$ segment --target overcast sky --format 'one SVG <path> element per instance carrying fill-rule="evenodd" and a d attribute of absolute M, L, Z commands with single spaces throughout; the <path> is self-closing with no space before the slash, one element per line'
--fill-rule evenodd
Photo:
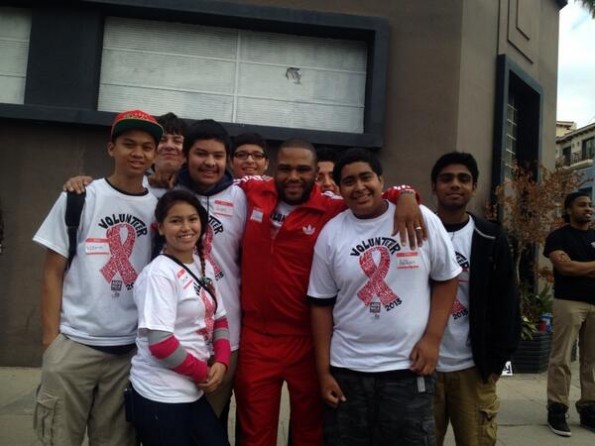
<path fill-rule="evenodd" d="M 579 128 L 595 121 L 595 20 L 573 0 L 569 0 L 567 5 L 561 10 L 560 17 L 558 89 L 557 114 L 557 120 L 575 121 Z"/>

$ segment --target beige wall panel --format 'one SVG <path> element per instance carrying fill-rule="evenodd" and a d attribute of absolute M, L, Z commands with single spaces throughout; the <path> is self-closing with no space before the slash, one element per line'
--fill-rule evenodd
<path fill-rule="evenodd" d="M 240 97 L 238 101 L 237 122 L 258 124 L 265 126 L 274 122 L 276 126 L 292 128 L 319 129 L 332 131 L 355 132 L 361 132 L 363 128 L 362 116 L 362 107 L 342 106 L 323 104 L 301 103 L 297 102 L 284 104 L 283 107 L 279 107 L 279 101 L 257 98 L 248 98 Z M 296 137 L 299 137 L 299 131 L 296 130 Z"/>
<path fill-rule="evenodd" d="M 493 116 L 495 104 L 496 72 L 496 53 L 498 45 L 498 3 L 491 0 L 466 0 L 464 4 L 461 55 L 461 72 L 459 94 L 458 127 L 456 149 L 472 153 L 477 160 L 480 174 L 477 193 L 471 204 L 472 210 L 482 216 L 484 204 L 490 196 L 494 121 Z"/>
<path fill-rule="evenodd" d="M 272 64 L 282 66 L 305 66 L 338 70 L 365 72 L 367 63 L 366 58 L 367 54 L 365 44 L 355 41 L 314 37 L 287 35 L 276 33 L 270 33 L 241 31 L 241 49 L 240 58 L 244 61 Z"/>
<path fill-rule="evenodd" d="M 166 112 L 162 104 L 168 104 L 168 110 L 182 117 L 189 116 L 207 116 L 218 121 L 231 122 L 233 115 L 233 95 L 218 95 L 207 93 L 182 91 L 174 89 L 163 89 L 165 88 L 147 90 L 146 88 L 114 85 L 102 85 L 103 94 L 99 101 L 99 110 L 119 112 L 125 109 L 138 108 L 155 115 L 160 115 Z"/>
<path fill-rule="evenodd" d="M 40 295 L 41 269 L 45 251 L 36 244 L 31 239 L 60 193 L 62 184 L 69 177 L 83 172 L 97 176 L 110 173 L 112 164 L 106 150 L 109 130 L 99 130 L 52 124 L 21 123 L 0 121 L 0 182 L 0 199 L 5 221 L 5 251 L 0 257 L 0 322 L 2 329 L 0 340 L 0 365 L 39 365 L 41 357 Z"/>
<path fill-rule="evenodd" d="M 23 9 L 0 7 L 0 102 L 22 104 L 24 100 L 25 82 L 28 60 L 29 38 L 31 27 L 31 14 L 29 9 Z"/>
<path fill-rule="evenodd" d="M 172 26 L 170 22 L 151 21 L 138 19 L 108 17 L 106 21 L 106 31 L 104 35 L 104 47 L 112 49 L 129 49 L 147 53 L 174 54 L 201 57 L 209 57 L 221 59 L 235 59 L 237 48 L 237 34 L 235 30 L 225 28 L 176 23 Z M 151 31 L 149 39 L 146 32 L 149 25 Z"/>
<path fill-rule="evenodd" d="M 530 61 L 534 61 L 537 55 L 536 52 L 538 47 L 540 35 L 540 27 L 538 21 L 540 17 L 541 0 L 509 0 L 508 11 L 507 36 L 509 43 L 516 47 L 519 52 Z"/>
<path fill-rule="evenodd" d="M 541 7 L 539 25 L 543 33 L 543 37 L 539 42 L 538 58 L 539 70 L 536 76 L 544 91 L 543 102 L 542 136 L 541 145 L 542 150 L 541 154 L 542 158 L 542 163 L 551 168 L 555 165 L 556 147 L 555 141 L 556 125 L 557 91 L 558 51 L 559 23 L 559 9 L 556 1 L 543 1 Z"/>

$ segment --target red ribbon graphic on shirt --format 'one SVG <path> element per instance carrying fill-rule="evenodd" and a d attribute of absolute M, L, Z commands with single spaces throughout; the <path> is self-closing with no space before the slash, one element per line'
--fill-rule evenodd
<path fill-rule="evenodd" d="M 198 329 L 198 334 L 202 335 L 206 342 L 211 342 L 214 332 L 214 324 L 215 304 L 212 298 L 206 296 L 207 293 L 203 290 L 199 288 L 198 293 L 203 303 L 204 307 L 204 321 L 205 327 L 199 330 Z"/>
<path fill-rule="evenodd" d="M 455 314 L 461 311 L 467 310 L 466 309 L 458 299 L 459 298 L 456 298 L 451 311 L 451 314 Z"/>
<path fill-rule="evenodd" d="M 360 264 L 363 271 L 370 280 L 365 285 L 357 294 L 367 307 L 376 295 L 383 305 L 389 305 L 397 296 L 390 288 L 384 280 L 389 270 L 390 264 L 390 255 L 388 250 L 384 247 L 377 246 L 369 249 L 359 258 Z M 380 257 L 377 265 L 375 262 L 373 255 L 374 252 L 380 252 Z"/>
<path fill-rule="evenodd" d="M 117 272 L 119 273 L 124 283 L 128 289 L 132 286 L 137 277 L 137 273 L 129 259 L 133 249 L 136 238 L 136 234 L 134 229 L 131 225 L 124 223 L 120 223 L 109 228 L 106 232 L 106 236 L 110 252 L 110 259 L 100 270 L 105 279 L 109 282 L 113 279 Z M 123 244 L 121 238 L 121 231 L 126 229 L 126 238 Z"/>
<path fill-rule="evenodd" d="M 455 320 L 463 316 L 465 316 L 469 313 L 467 309 L 459 300 L 460 299 L 456 298 L 451 311 L 451 315 Z"/>
<path fill-rule="evenodd" d="M 214 232 L 209 224 L 203 240 L 203 245 L 204 255 L 206 259 L 210 262 L 213 267 L 216 279 L 220 277 L 221 270 L 219 266 L 215 260 L 212 252 L 212 248 Z"/>

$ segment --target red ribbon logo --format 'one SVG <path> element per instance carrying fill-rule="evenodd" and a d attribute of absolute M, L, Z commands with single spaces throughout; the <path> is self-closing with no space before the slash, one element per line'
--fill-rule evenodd
<path fill-rule="evenodd" d="M 383 305 L 388 305 L 398 297 L 390 288 L 384 280 L 389 270 L 390 264 L 390 254 L 386 247 L 377 246 L 369 249 L 359 258 L 361 268 L 369 279 L 365 286 L 357 293 L 358 297 L 368 306 L 372 300 L 374 296 L 377 296 Z M 379 252 L 380 256 L 378 264 L 375 263 L 373 255 L 374 252 Z"/>
<path fill-rule="evenodd" d="M 204 307 L 204 321 L 205 327 L 197 331 L 198 334 L 202 335 L 207 343 L 211 342 L 214 332 L 214 324 L 215 304 L 212 298 L 206 296 L 207 293 L 201 288 L 197 290 L 197 292 L 203 303 Z"/>
<path fill-rule="evenodd" d="M 212 251 L 212 246 L 213 242 L 214 232 L 210 225 L 209 225 L 203 240 L 203 249 L 205 258 L 212 264 L 216 278 L 222 277 L 222 273 L 221 269 L 215 260 Z"/>
<path fill-rule="evenodd" d="M 452 316 L 454 320 L 458 319 L 469 314 L 468 310 L 463 305 L 459 300 L 457 296 L 454 303 L 451 312 L 451 316 Z"/>
<path fill-rule="evenodd" d="M 109 228 L 106 232 L 106 236 L 110 252 L 110 259 L 100 270 L 106 281 L 110 282 L 118 272 L 127 288 L 131 289 L 137 276 L 137 273 L 129 259 L 133 249 L 136 238 L 136 234 L 134 229 L 131 225 L 124 223 L 120 223 Z M 121 230 L 126 229 L 126 238 L 123 244 L 121 238 Z"/>
<path fill-rule="evenodd" d="M 466 309 L 458 299 L 459 298 L 456 298 L 451 311 L 451 315 L 452 313 L 453 315 L 461 311 L 467 310 Z"/>

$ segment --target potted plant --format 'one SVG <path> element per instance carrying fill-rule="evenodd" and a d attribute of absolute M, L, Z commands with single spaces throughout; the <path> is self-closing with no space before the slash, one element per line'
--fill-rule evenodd
<path fill-rule="evenodd" d="M 581 183 L 581 175 L 575 172 L 558 165 L 553 171 L 539 165 L 533 169 L 517 165 L 512 168 L 512 177 L 496 188 L 494 205 L 489 208 L 488 217 L 499 220 L 507 231 L 511 244 L 516 278 L 519 288 L 522 322 L 522 339 L 518 349 L 513 358 L 513 368 L 518 372 L 541 372 L 547 368 L 551 338 L 551 334 L 546 323 L 541 322 L 543 313 L 551 313 L 552 301 L 552 285 L 553 279 L 551 271 L 537 266 L 537 255 L 547 236 L 554 228 L 563 223 L 561 217 L 561 205 L 566 194 L 578 188 Z"/>
<path fill-rule="evenodd" d="M 514 370 L 519 373 L 538 373 L 546 370 L 548 363 L 551 344 L 551 325 L 543 315 L 551 315 L 553 299 L 551 283 L 545 281 L 537 292 L 531 287 L 522 284 L 519 289 L 522 319 L 521 324 L 521 340 L 517 349 L 512 358 Z"/>

